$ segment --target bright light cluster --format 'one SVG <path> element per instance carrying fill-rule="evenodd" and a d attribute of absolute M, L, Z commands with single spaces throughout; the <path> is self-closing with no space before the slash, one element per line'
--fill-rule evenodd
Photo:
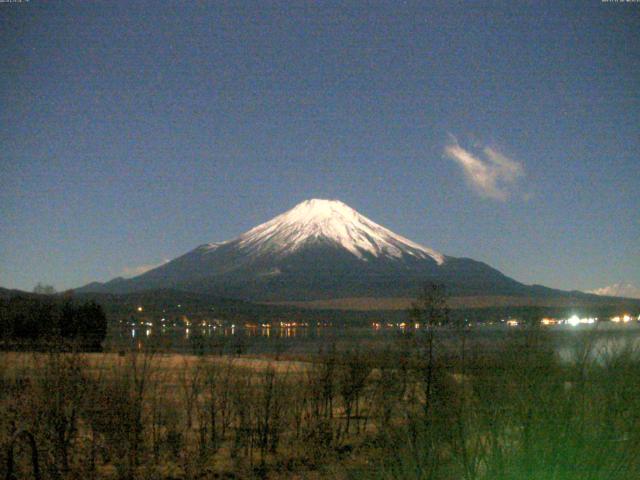
<path fill-rule="evenodd" d="M 572 326 L 577 326 L 581 324 L 592 324 L 596 323 L 597 319 L 598 318 L 590 317 L 585 317 L 581 318 L 576 315 L 573 315 L 566 320 L 566 323 Z"/>

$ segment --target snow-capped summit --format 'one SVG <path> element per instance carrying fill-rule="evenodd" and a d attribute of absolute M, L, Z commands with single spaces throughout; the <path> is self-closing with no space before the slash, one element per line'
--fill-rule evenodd
<path fill-rule="evenodd" d="M 443 255 L 400 236 L 368 219 L 344 203 L 336 200 L 312 199 L 300 203 L 290 210 L 250 230 L 239 237 L 239 247 L 254 254 L 272 254 L 281 255 L 294 252 L 304 246 L 315 243 L 331 243 L 347 250 L 360 259 L 366 259 L 366 253 L 375 257 L 382 256 L 399 258 L 405 255 L 421 258 L 430 257 L 441 265 L 444 261 Z"/>

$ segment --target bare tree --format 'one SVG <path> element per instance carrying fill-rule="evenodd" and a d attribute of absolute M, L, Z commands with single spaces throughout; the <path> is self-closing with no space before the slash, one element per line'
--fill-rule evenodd
<path fill-rule="evenodd" d="M 434 356 L 435 350 L 435 331 L 437 327 L 444 326 L 450 323 L 450 313 L 447 301 L 447 296 L 445 286 L 440 284 L 429 283 L 424 285 L 416 300 L 413 303 L 409 312 L 411 320 L 418 325 L 422 333 L 420 337 L 424 342 L 423 360 L 422 364 L 423 368 L 423 377 L 425 401 L 424 406 L 425 419 L 428 417 L 431 404 L 432 392 L 434 380 L 434 376 L 435 360 Z"/>
<path fill-rule="evenodd" d="M 56 293 L 56 289 L 51 285 L 47 285 L 40 282 L 38 282 L 34 288 L 33 291 L 35 293 L 45 295 L 52 295 Z"/>

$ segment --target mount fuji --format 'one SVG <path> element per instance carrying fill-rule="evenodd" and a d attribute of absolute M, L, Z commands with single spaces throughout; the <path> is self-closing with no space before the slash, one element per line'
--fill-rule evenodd
<path fill-rule="evenodd" d="M 250 230 L 234 239 L 219 243 L 204 244 L 173 260 L 134 278 L 126 279 L 118 278 L 104 284 L 95 282 L 77 290 L 83 292 L 125 293 L 157 289 L 174 289 L 256 301 L 301 301 L 358 297 L 393 297 L 414 296 L 420 286 L 426 282 L 444 283 L 451 294 L 461 296 L 490 295 L 537 296 L 560 292 L 538 286 L 528 286 L 514 280 L 485 264 L 471 259 L 450 257 L 407 239 L 370 220 L 342 202 L 334 200 L 313 199 L 302 202 L 290 210 Z"/>

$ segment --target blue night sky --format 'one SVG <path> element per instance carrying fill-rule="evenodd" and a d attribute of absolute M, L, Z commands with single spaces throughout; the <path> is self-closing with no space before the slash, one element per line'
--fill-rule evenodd
<path fill-rule="evenodd" d="M 620 283 L 640 285 L 640 5 L 588 1 L 536 3 L 380 2 L 46 2 L 0 3 L 0 286 L 30 290 L 40 281 L 62 289 L 131 274 L 209 242 L 231 238 L 309 198 L 337 198 L 403 236 L 452 256 L 465 256 L 484 261 L 520 281 L 567 289 L 589 290 Z"/>

